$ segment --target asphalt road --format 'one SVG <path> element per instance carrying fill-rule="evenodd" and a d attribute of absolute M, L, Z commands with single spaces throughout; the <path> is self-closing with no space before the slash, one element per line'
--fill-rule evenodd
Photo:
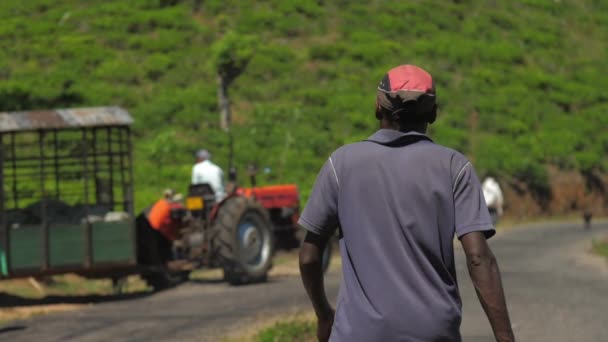
<path fill-rule="evenodd" d="M 241 330 L 252 322 L 262 320 L 266 317 L 304 310 L 310 308 L 298 277 L 281 277 L 264 284 L 236 287 L 217 282 L 190 282 L 164 292 L 141 298 L 97 304 L 82 310 L 54 314 L 14 323 L 9 327 L 0 328 L 0 341 L 215 341 L 225 334 Z M 491 240 L 491 245 L 499 261 L 515 332 L 519 341 L 566 341 L 589 342 L 608 341 L 608 265 L 602 260 L 588 255 L 591 239 L 597 235 L 607 236 L 608 223 L 594 226 L 591 232 L 583 231 L 578 224 L 550 224 L 516 228 L 500 234 Z M 473 291 L 463 261 L 462 253 L 458 250 L 458 270 L 464 309 L 462 332 L 464 341 L 493 341 L 490 328 Z M 339 273 L 330 273 L 327 278 L 328 293 L 335 298 L 340 279 Z"/>

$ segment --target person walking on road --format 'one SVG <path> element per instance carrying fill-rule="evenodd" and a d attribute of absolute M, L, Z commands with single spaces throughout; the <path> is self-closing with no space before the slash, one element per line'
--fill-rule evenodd
<path fill-rule="evenodd" d="M 498 182 L 492 177 L 488 175 L 482 183 L 482 189 L 485 200 L 486 206 L 488 207 L 491 218 L 494 225 L 497 223 L 499 217 L 503 216 L 503 209 L 504 199 L 502 191 Z"/>
<path fill-rule="evenodd" d="M 381 128 L 366 140 L 341 147 L 333 152 L 320 171 L 299 222 L 307 231 L 299 256 L 301 277 L 318 319 L 317 335 L 320 341 L 460 341 L 461 305 L 455 269 L 453 239 L 457 237 L 463 246 L 471 279 L 498 341 L 515 341 L 513 335 L 497 262 L 486 241 L 495 231 L 473 166 L 461 153 L 434 143 L 426 134 L 427 125 L 435 121 L 437 109 L 434 84 L 430 74 L 414 65 L 402 65 L 391 70 L 384 76 L 377 90 L 376 116 Z M 323 248 L 339 226 L 340 230 L 340 247 L 343 275 L 335 312 L 325 294 L 321 264 Z"/>

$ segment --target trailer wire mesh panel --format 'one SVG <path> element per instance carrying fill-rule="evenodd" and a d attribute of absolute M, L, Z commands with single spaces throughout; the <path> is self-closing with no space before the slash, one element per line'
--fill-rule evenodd
<path fill-rule="evenodd" d="M 27 130 L 20 121 L 4 113 L 0 116 L 16 121 L 11 125 L 18 128 L 11 131 L 0 130 L 0 174 L 2 182 L 0 198 L 0 276 L 10 276 L 12 271 L 35 270 L 47 272 L 56 267 L 77 266 L 87 269 L 99 264 L 118 263 L 135 264 L 135 251 L 133 209 L 132 150 L 129 123 L 123 112 L 119 112 L 121 122 L 112 122 L 105 111 L 97 116 L 104 121 L 96 122 L 88 111 L 86 120 L 75 121 L 71 119 L 65 126 L 45 121 L 43 115 L 35 116 L 36 120 L 29 120 L 28 124 L 44 123 L 43 127 L 31 127 Z"/>

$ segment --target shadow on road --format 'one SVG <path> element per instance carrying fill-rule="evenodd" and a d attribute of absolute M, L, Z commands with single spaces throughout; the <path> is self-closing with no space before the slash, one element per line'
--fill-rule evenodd
<path fill-rule="evenodd" d="M 242 284 L 236 285 L 230 285 L 227 281 L 222 278 L 216 278 L 194 279 L 189 279 L 188 283 L 200 285 L 219 284 L 224 284 L 228 287 L 235 287 L 233 288 L 245 287 L 255 285 L 276 283 L 281 281 L 279 277 L 270 277 L 264 281 L 259 281 Z"/>
<path fill-rule="evenodd" d="M 131 300 L 150 296 L 156 293 L 151 291 L 143 292 L 139 292 L 126 294 L 106 295 L 63 296 L 52 295 L 41 298 L 27 298 L 4 293 L 0 293 L 0 308 L 23 306 L 48 305 L 53 304 L 82 304 L 95 303 L 110 302 L 126 300 Z"/>
<path fill-rule="evenodd" d="M 220 284 L 225 282 L 224 280 L 220 278 L 215 278 L 217 279 L 191 279 L 187 282 L 194 284 L 202 284 L 200 285 L 209 284 Z"/>
<path fill-rule="evenodd" d="M 0 292 L 0 308 L 22 307 L 42 305 L 63 304 L 94 304 L 108 302 L 115 302 L 138 299 L 148 297 L 175 287 L 169 287 L 170 288 L 153 291 L 143 291 L 125 294 L 93 295 L 50 295 L 40 298 L 30 298 L 18 296 L 6 293 Z M 210 278 L 206 279 L 191 279 L 184 283 L 200 285 L 215 285 L 224 284 L 228 287 L 234 287 L 234 288 L 275 283 L 280 281 L 279 279 L 271 278 L 264 282 L 260 282 L 241 285 L 231 286 L 222 278 Z M 176 287 L 182 284 L 177 284 Z"/>
<path fill-rule="evenodd" d="M 18 331 L 27 329 L 27 327 L 25 326 L 20 325 L 16 325 L 14 326 L 9 326 L 0 328 L 0 334 L 6 333 L 14 331 Z"/>

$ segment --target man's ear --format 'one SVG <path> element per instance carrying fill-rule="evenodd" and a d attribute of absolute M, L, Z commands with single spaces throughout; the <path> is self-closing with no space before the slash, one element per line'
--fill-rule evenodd
<path fill-rule="evenodd" d="M 382 120 L 383 118 L 383 114 L 382 110 L 378 105 L 376 108 L 375 115 L 378 120 Z"/>

